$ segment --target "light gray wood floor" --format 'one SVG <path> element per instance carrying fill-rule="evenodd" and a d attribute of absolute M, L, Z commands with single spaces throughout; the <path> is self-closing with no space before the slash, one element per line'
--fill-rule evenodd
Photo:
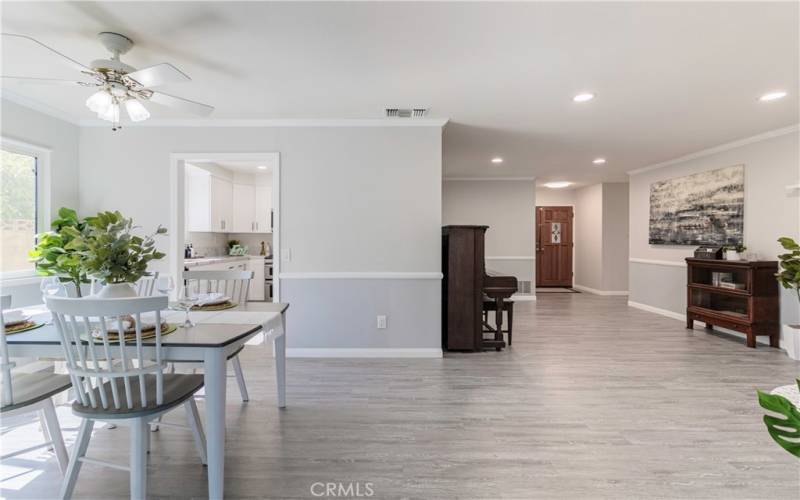
<path fill-rule="evenodd" d="M 795 499 L 800 497 L 800 471 L 797 460 L 773 443 L 764 429 L 754 390 L 792 383 L 800 367 L 781 352 L 767 347 L 747 349 L 741 340 L 684 328 L 681 322 L 626 307 L 625 298 L 574 294 L 542 294 L 537 302 L 517 303 L 515 345 L 501 353 L 457 354 L 438 360 L 288 360 L 288 409 L 280 411 L 275 406 L 272 360 L 266 347 L 252 346 L 244 350 L 243 362 L 252 400 L 241 405 L 234 379 L 229 379 L 226 496 L 233 498 L 312 498 L 310 487 L 317 482 L 371 483 L 375 498 L 515 498 L 609 498 Z M 206 496 L 205 470 L 198 463 L 188 432 L 170 427 L 154 434 L 148 474 L 151 494 L 166 498 Z M 53 458 L 41 462 L 16 458 L 5 498 L 50 498 L 56 493 L 60 476 Z M 126 497 L 129 486 L 126 473 L 85 464 L 75 493 L 78 498 Z M 127 460 L 127 429 L 98 429 L 88 455 L 119 462 Z M 77 423 L 62 406 L 65 431 L 72 440 Z M 183 422 L 183 413 L 176 411 L 167 420 Z"/>

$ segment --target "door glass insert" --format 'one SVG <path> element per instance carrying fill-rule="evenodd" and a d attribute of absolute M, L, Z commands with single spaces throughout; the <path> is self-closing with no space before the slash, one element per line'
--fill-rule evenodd
<path fill-rule="evenodd" d="M 551 243 L 556 244 L 561 243 L 561 223 L 551 223 Z"/>

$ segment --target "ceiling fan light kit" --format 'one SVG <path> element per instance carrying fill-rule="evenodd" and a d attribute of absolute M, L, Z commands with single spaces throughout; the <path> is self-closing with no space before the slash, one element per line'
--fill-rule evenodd
<path fill-rule="evenodd" d="M 3 37 L 12 37 L 32 42 L 59 56 L 73 67 L 77 67 L 83 74 L 94 79 L 94 82 L 75 81 L 30 77 L 2 76 L 5 80 L 15 80 L 25 83 L 69 85 L 78 85 L 84 87 L 93 87 L 98 89 L 86 100 L 86 106 L 101 119 L 112 123 L 112 130 L 119 130 L 120 126 L 120 108 L 124 106 L 128 116 L 133 123 L 148 120 L 150 113 L 141 101 L 151 101 L 159 104 L 203 116 L 210 114 L 215 109 L 211 106 L 175 96 L 151 90 L 150 88 L 165 84 L 190 81 L 189 77 L 169 63 L 163 63 L 138 70 L 120 60 L 120 55 L 127 53 L 135 45 L 131 39 L 121 34 L 110 32 L 100 32 L 97 37 L 111 54 L 111 59 L 98 59 L 91 62 L 90 68 L 29 36 L 3 33 Z"/>

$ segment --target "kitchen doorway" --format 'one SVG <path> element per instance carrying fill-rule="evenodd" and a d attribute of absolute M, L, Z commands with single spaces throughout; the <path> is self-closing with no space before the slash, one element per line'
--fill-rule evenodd
<path fill-rule="evenodd" d="M 573 284 L 573 252 L 574 248 L 573 235 L 574 212 L 572 206 L 537 206 L 536 211 L 536 287 L 564 287 L 571 288 Z"/>
<path fill-rule="evenodd" d="M 209 257 L 228 257 L 231 250 L 243 252 L 247 255 L 263 257 L 264 270 L 255 274 L 263 285 L 264 297 L 271 295 L 271 302 L 280 301 L 280 237 L 281 231 L 280 202 L 280 155 L 276 152 L 264 153 L 180 153 L 171 155 L 170 182 L 169 273 L 180 278 L 188 261 L 197 264 L 197 259 L 187 259 L 187 242 L 200 242 L 192 247 L 200 254 L 207 253 Z M 268 255 L 260 256 L 262 240 Z M 232 247 L 231 243 L 239 244 L 239 248 Z"/>

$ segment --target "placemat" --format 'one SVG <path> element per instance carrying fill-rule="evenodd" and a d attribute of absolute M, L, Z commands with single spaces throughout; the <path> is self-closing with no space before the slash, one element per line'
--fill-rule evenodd
<path fill-rule="evenodd" d="M 166 326 L 162 325 L 162 331 L 161 333 L 162 337 L 174 332 L 178 329 L 178 324 L 167 323 Z M 142 340 L 152 339 L 156 337 L 155 328 L 153 330 L 142 332 Z M 126 343 L 136 342 L 136 338 L 135 334 L 126 334 L 125 339 Z M 118 344 L 118 336 L 110 333 L 108 335 L 109 343 Z M 102 338 L 92 336 L 92 338 L 96 344 L 103 344 Z M 88 341 L 88 337 L 86 333 L 82 333 L 81 336 L 82 340 Z"/>
<path fill-rule="evenodd" d="M 5 328 L 6 335 L 11 335 L 16 333 L 20 333 L 38 328 L 44 326 L 44 322 L 39 323 L 29 320 L 25 322 L 20 324 Z"/>
<path fill-rule="evenodd" d="M 218 311 L 230 309 L 238 307 L 238 304 L 229 301 L 221 304 L 208 305 L 204 306 L 193 306 L 191 310 L 194 311 Z"/>

